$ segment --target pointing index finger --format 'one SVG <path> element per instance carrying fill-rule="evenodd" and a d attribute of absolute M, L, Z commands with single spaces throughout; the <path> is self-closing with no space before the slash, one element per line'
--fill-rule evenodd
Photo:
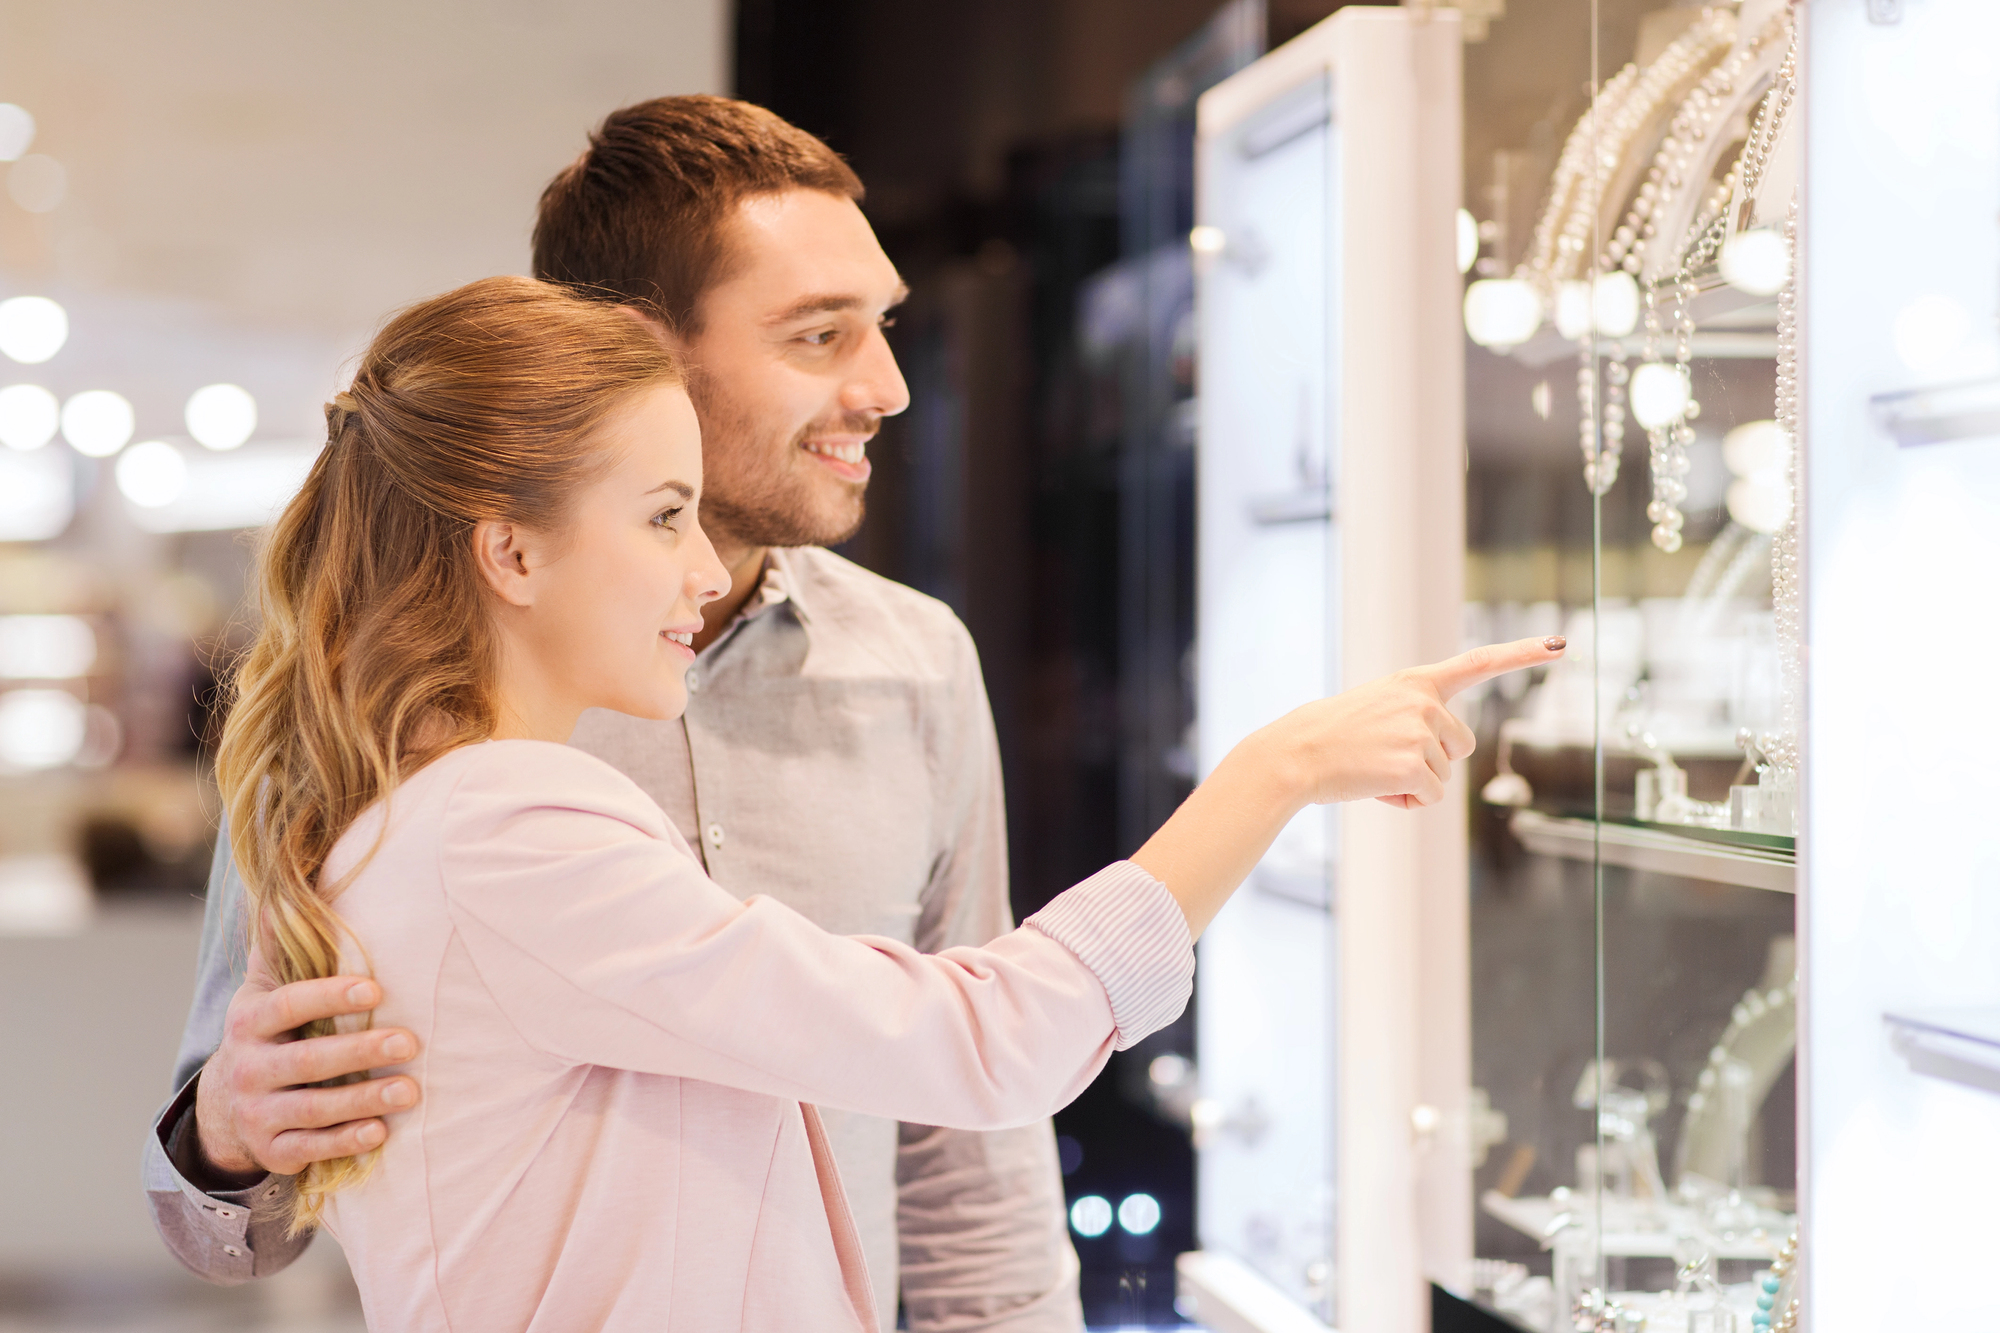
<path fill-rule="evenodd" d="M 1429 679 L 1443 700 L 1448 700 L 1469 687 L 1512 671 L 1549 664 L 1561 658 L 1567 641 L 1559 635 L 1480 647 L 1439 663 L 1417 669 L 1417 673 Z"/>

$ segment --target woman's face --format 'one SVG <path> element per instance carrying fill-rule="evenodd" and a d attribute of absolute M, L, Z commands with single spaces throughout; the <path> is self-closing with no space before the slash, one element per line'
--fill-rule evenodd
<path fill-rule="evenodd" d="M 534 734 L 566 732 L 583 709 L 598 707 L 656 720 L 677 718 L 686 706 L 685 674 L 695 655 L 690 641 L 702 625 L 700 607 L 729 588 L 729 579 L 697 519 L 702 473 L 700 433 L 688 395 L 678 386 L 644 389 L 604 423 L 599 442 L 613 459 L 607 471 L 577 494 L 567 530 L 559 534 L 507 533 L 502 525 L 481 524 L 481 562 L 500 595 L 502 704 Z M 514 543 L 508 551 L 494 546 L 501 539 Z"/>

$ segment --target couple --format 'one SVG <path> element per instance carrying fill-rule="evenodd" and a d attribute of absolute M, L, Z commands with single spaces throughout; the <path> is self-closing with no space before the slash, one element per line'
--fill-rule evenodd
<path fill-rule="evenodd" d="M 1300 710 L 1245 741 L 1146 845 L 1007 933 L 997 769 L 972 647 L 947 611 L 816 549 L 859 522 L 866 437 L 906 399 L 879 328 L 901 287 L 855 205 L 860 185 L 826 148 L 763 111 L 691 97 L 617 112 L 545 196 L 536 231 L 537 273 L 576 287 L 492 278 L 412 308 L 386 325 L 329 411 L 329 446 L 268 539 L 260 570 L 264 627 L 240 673 L 219 767 L 246 895 L 217 886 L 179 1091 L 149 1139 L 148 1180 L 164 1235 L 199 1272 L 236 1281 L 283 1266 L 314 1221 L 336 1231 L 377 1328 L 875 1328 L 895 1303 L 868 1251 L 900 1183 L 906 1296 L 917 1327 L 1076 1327 L 1072 1274 L 1045 1121 L 1120 1048 L 1173 1019 L 1186 999 L 1193 938 L 1304 802 L 1374 797 L 1430 802 L 1472 739 L 1442 705 L 1465 682 L 1555 658 L 1560 645 L 1523 644 L 1396 676 Z M 262 963 L 231 998 L 247 937 Z M 334 1087 L 300 1086 L 366 1070 L 379 1076 Z"/>

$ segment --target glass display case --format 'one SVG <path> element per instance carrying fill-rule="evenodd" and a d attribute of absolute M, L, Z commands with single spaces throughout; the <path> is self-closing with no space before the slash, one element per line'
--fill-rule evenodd
<path fill-rule="evenodd" d="M 1196 223 L 1198 567 L 1195 754 L 1205 768 L 1250 730 L 1309 698 L 1457 649 L 1462 564 L 1463 424 L 1456 369 L 1436 374 L 1436 349 L 1458 345 L 1459 281 L 1451 261 L 1459 184 L 1458 15 L 1356 6 L 1342 11 L 1204 94 L 1198 107 Z M 1207 1323 L 1266 1301 L 1313 1322 L 1403 1328 L 1422 1315 L 1421 1269 L 1470 1264 L 1470 1180 L 1450 1132 L 1411 1135 L 1411 1107 L 1429 1107 L 1437 1128 L 1464 1118 L 1464 822 L 1450 805 L 1412 815 L 1382 807 L 1308 811 L 1293 822 L 1202 940 L 1197 986 L 1199 1097 L 1190 1110 L 1198 1148 L 1198 1227 L 1204 1249 L 1181 1265 L 1183 1305 Z"/>
<path fill-rule="evenodd" d="M 1292 828 L 1203 950 L 1200 1063 L 1213 1133 L 1201 1143 L 1200 1252 L 1183 1263 L 1183 1289 L 1223 1327 L 1464 1328 L 1724 1333 L 1991 1324 L 1991 1200 L 2000 1194 L 2000 984 L 1991 714 L 1967 687 L 1995 657 L 2000 479 L 2000 11 L 1981 0 L 1747 0 L 1703 6 L 1600 0 L 1498 5 L 1373 10 L 1413 35 L 1441 23 L 1469 44 L 1406 90 L 1465 119 L 1455 322 L 1431 343 L 1407 340 L 1450 249 L 1449 198 L 1408 171 L 1363 177 L 1362 159 L 1394 136 L 1361 112 L 1360 88 L 1409 118 L 1375 62 L 1322 59 L 1324 84 L 1301 81 L 1302 53 L 1283 48 L 1210 94 L 1201 144 L 1201 753 L 1206 757 L 1297 698 L 1476 642 L 1563 633 L 1566 660 L 1458 701 L 1481 738 L 1461 804 L 1430 826 L 1355 806 Z M 1449 478 L 1431 434 L 1354 401 L 1416 392 L 1450 425 Z M 1456 525 L 1449 574 L 1390 534 Z M 1457 617 L 1449 638 L 1396 632 L 1387 605 L 1422 623 L 1443 598 Z M 1308 920 L 1315 882 L 1330 885 L 1324 931 Z M 1344 13 L 1303 38 L 1333 52 Z M 1397 228 L 1434 247 L 1406 264 Z M 1326 509 L 1297 499 L 1333 478 Z"/>

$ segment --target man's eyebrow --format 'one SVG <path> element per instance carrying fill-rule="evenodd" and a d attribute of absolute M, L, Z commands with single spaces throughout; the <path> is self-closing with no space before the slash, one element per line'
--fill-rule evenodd
<path fill-rule="evenodd" d="M 773 325 L 785 324 L 817 314 L 838 313 L 866 308 L 869 303 L 857 294 L 826 293 L 807 296 L 768 318 L 766 322 Z M 887 306 L 893 308 L 903 303 L 910 294 L 906 284 L 899 283 Z"/>
<path fill-rule="evenodd" d="M 649 495 L 668 490 L 678 493 L 683 500 L 692 501 L 695 495 L 694 489 L 686 483 L 676 480 L 668 480 L 645 493 Z"/>

